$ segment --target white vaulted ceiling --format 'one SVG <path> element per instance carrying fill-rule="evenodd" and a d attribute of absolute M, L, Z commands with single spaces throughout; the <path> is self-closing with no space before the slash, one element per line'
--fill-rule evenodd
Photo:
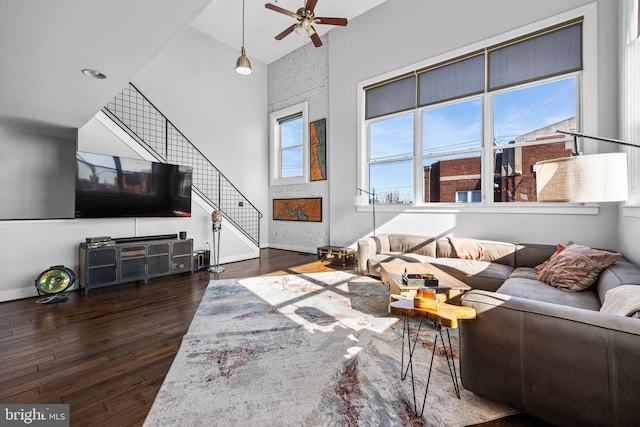
<path fill-rule="evenodd" d="M 110 0 L 106 1 L 86 0 L 7 0 L 0 2 L 0 125 L 26 128 L 37 131 L 39 127 L 48 128 L 77 128 L 82 126 L 123 87 L 181 30 L 187 26 L 212 0 Z M 81 73 L 82 68 L 93 68 L 107 75 L 107 79 L 94 81 Z"/>
<path fill-rule="evenodd" d="M 293 33 L 278 41 L 274 37 L 286 28 L 296 22 L 292 17 L 265 8 L 265 3 L 271 3 L 295 13 L 304 4 L 304 0 L 245 0 L 245 46 L 248 56 L 268 64 L 311 41 L 306 35 Z M 240 50 L 242 39 L 242 0 L 213 0 L 210 5 L 190 24 L 195 28 L 233 48 Z M 334 17 L 343 17 L 350 20 L 382 3 L 387 0 L 318 0 L 315 10 L 315 16 Z M 316 25 L 315 28 L 320 36 L 333 29 L 337 31 L 348 31 L 348 27 L 337 27 L 330 25 Z"/>
<path fill-rule="evenodd" d="M 190 24 L 215 39 L 239 51 L 242 37 L 242 0 L 235 0 L 2 0 L 0 4 L 0 125 L 32 129 L 71 129 L 81 127 L 146 65 L 179 32 Z M 296 21 L 291 17 L 266 9 L 264 0 L 245 0 L 246 31 L 245 46 L 250 59 L 268 64 L 311 41 L 307 37 L 293 33 L 280 42 L 273 37 Z M 317 0 L 316 15 L 352 18 L 380 4 L 385 0 Z M 303 0 L 271 0 L 279 6 L 294 12 L 303 5 Z M 93 68 L 109 77 L 103 80 L 90 79 L 81 73 L 82 68 Z M 316 25 L 317 32 L 321 35 L 334 28 L 343 32 L 350 28 Z"/>

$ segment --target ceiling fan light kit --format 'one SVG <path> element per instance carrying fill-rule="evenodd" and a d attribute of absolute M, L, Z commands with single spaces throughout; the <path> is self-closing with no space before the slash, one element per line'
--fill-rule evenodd
<path fill-rule="evenodd" d="M 281 40 L 294 31 L 299 34 L 303 31 L 307 32 L 315 47 L 322 47 L 322 42 L 313 25 L 318 24 L 346 26 L 349 21 L 345 18 L 315 17 L 314 10 L 318 0 L 307 0 L 304 7 L 299 9 L 295 12 L 290 11 L 270 3 L 265 4 L 266 8 L 289 16 L 297 20 L 297 22 L 288 27 L 279 34 L 275 36 L 275 40 Z"/>
<path fill-rule="evenodd" d="M 245 4 L 244 0 L 243 0 L 242 17 L 242 39 L 241 54 L 238 58 L 236 62 L 235 71 L 239 74 L 244 75 L 248 75 L 252 73 L 251 64 L 248 57 L 247 57 L 244 45 L 245 21 Z"/>

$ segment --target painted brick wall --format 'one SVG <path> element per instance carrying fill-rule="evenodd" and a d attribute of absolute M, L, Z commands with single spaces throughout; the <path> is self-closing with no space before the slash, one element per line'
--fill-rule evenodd
<path fill-rule="evenodd" d="M 269 212 L 267 218 L 269 224 L 268 247 L 308 252 L 315 252 L 317 247 L 329 244 L 329 187 L 328 183 L 331 178 L 331 168 L 327 163 L 327 180 L 311 182 L 304 184 L 269 187 Z M 268 108 L 270 113 L 304 101 L 308 101 L 309 122 L 328 117 L 329 99 L 328 83 L 329 79 L 328 49 L 329 41 L 328 36 L 322 36 L 323 46 L 316 49 L 310 41 L 299 49 L 268 65 Z M 299 197 L 322 197 L 322 222 L 273 221 L 273 198 L 296 198 Z M 327 138 L 327 160 L 331 141 Z M 328 129 L 331 125 L 327 120 L 327 137 L 329 134 Z M 295 33 L 289 37 L 298 37 Z"/>

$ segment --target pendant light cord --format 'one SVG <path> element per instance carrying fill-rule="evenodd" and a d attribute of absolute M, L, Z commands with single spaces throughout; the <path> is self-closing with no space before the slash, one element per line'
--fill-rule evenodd
<path fill-rule="evenodd" d="M 243 5 L 242 10 L 242 48 L 244 51 L 245 37 L 245 0 L 243 0 L 242 5 Z"/>
<path fill-rule="evenodd" d="M 246 55 L 245 46 L 244 48 L 245 40 L 245 0 L 242 0 L 242 38 L 241 55 L 237 60 L 235 69 L 237 73 L 244 75 L 252 74 L 251 65 L 249 59 Z"/>

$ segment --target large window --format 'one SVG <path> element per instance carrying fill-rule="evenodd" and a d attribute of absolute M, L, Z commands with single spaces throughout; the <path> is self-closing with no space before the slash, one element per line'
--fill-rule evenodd
<path fill-rule="evenodd" d="M 582 48 L 582 18 L 581 18 L 479 50 L 365 87 L 365 121 L 367 154 L 361 158 L 366 162 L 366 183 L 358 184 L 374 189 L 379 203 L 471 203 L 536 202 L 535 162 L 542 160 L 568 156 L 573 148 L 572 140 L 557 132 L 575 130 L 580 122 L 579 101 L 583 63 Z"/>
<path fill-rule="evenodd" d="M 494 135 L 493 154 L 495 167 L 494 202 L 527 202 L 536 201 L 536 188 L 535 163 L 539 161 L 571 156 L 574 144 L 556 131 L 571 131 L 576 129 L 576 101 L 577 77 L 569 78 L 519 87 L 493 94 L 493 129 Z"/>
<path fill-rule="evenodd" d="M 411 203 L 413 199 L 413 166 L 414 146 L 413 113 L 408 113 L 372 121 L 369 125 L 369 177 L 371 189 L 376 193 L 376 200 L 385 203 Z"/>
<path fill-rule="evenodd" d="M 307 102 L 271 113 L 270 117 L 271 141 L 271 185 L 281 185 L 307 183 L 309 174 L 308 148 L 308 133 Z"/>
<path fill-rule="evenodd" d="M 422 111 L 422 156 L 424 191 L 423 201 L 428 203 L 441 202 L 480 202 L 481 182 L 482 114 L 482 103 L 480 97 L 453 103 L 438 104 Z M 475 197 L 458 196 L 463 193 L 474 193 Z"/>

